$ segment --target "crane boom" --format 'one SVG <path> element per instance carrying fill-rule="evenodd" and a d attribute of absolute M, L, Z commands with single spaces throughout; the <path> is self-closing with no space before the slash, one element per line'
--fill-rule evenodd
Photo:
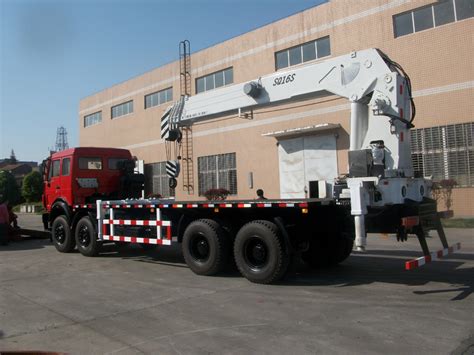
<path fill-rule="evenodd" d="M 351 135 L 351 151 L 370 147 L 370 142 L 383 139 L 390 155 L 388 168 L 395 171 L 391 175 L 413 176 L 408 140 L 400 140 L 399 136 L 405 136 L 410 123 L 406 118 L 410 112 L 410 94 L 406 79 L 391 64 L 386 56 L 376 49 L 368 49 L 283 71 L 260 77 L 253 81 L 231 85 L 189 97 L 183 97 L 173 105 L 171 109 L 166 111 L 162 118 L 162 139 L 175 140 L 177 136 L 169 133 L 180 127 L 228 113 L 259 108 L 264 106 L 313 97 L 321 97 L 329 95 L 337 95 L 348 99 L 352 102 Z M 373 116 L 385 116 L 385 119 L 373 120 Z M 381 130 L 385 132 L 384 137 L 380 137 Z M 367 106 L 372 109 L 367 111 Z"/>
<path fill-rule="evenodd" d="M 195 120 L 207 118 L 233 110 L 251 108 L 309 96 L 324 96 L 332 94 L 347 98 L 353 101 L 359 101 L 375 90 L 381 90 L 377 86 L 378 82 L 386 75 L 390 76 L 393 72 L 376 49 L 370 49 L 311 64 L 284 71 L 279 71 L 270 75 L 264 76 L 254 81 L 227 86 L 219 89 L 206 92 L 188 98 L 180 121 L 184 123 L 189 120 Z M 398 106 L 402 105 L 394 99 L 394 104 L 389 107 L 388 114 L 399 115 Z"/>
<path fill-rule="evenodd" d="M 390 59 L 378 49 L 368 49 L 300 66 L 261 77 L 252 81 L 227 86 L 190 97 L 183 97 L 165 112 L 161 120 L 161 137 L 168 141 L 179 141 L 181 127 L 222 115 L 251 110 L 292 101 L 331 95 L 335 95 L 348 99 L 351 104 L 348 190 L 350 195 L 352 213 L 355 217 L 356 231 L 356 244 L 362 248 L 365 244 L 365 230 L 363 217 L 367 212 L 367 206 L 382 206 L 405 203 L 405 199 L 421 201 L 431 186 L 429 181 L 413 177 L 409 132 L 414 117 L 415 109 L 411 95 L 411 86 L 410 79 L 399 65 Z M 177 160 L 169 163 L 179 166 Z"/>

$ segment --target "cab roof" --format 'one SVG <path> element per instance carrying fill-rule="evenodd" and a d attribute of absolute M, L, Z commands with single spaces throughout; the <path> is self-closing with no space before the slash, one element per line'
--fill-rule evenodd
<path fill-rule="evenodd" d="M 78 155 L 85 156 L 83 155 L 97 156 L 95 155 L 102 156 L 111 156 L 111 155 L 119 157 L 127 157 L 127 158 L 131 157 L 130 151 L 126 149 L 115 148 L 101 147 L 75 147 L 77 148 L 72 148 L 62 151 L 51 154 L 51 158 L 61 158 L 67 156 Z"/>

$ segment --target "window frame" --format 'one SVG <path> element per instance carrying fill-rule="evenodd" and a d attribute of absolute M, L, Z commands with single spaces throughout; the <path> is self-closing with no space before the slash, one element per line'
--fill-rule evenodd
<path fill-rule="evenodd" d="M 82 156 L 78 158 L 78 166 L 79 170 L 90 170 L 94 171 L 99 170 L 103 170 L 104 166 L 103 162 L 101 157 L 87 156 Z M 92 169 L 88 167 L 86 168 L 81 167 L 81 162 L 85 159 L 95 159 L 99 161 L 100 161 L 100 168 L 98 169 L 92 168 Z M 92 162 L 92 161 L 88 160 L 87 163 Z"/>
<path fill-rule="evenodd" d="M 83 118 L 84 120 L 83 125 L 84 123 L 84 128 L 90 127 L 102 123 L 102 111 L 98 111 L 91 114 L 85 115 Z M 95 117 L 95 116 L 99 117 L 98 121 L 93 123 L 87 124 L 86 121 L 90 118 Z"/>
<path fill-rule="evenodd" d="M 173 100 L 173 88 L 172 86 L 155 92 L 153 92 L 144 96 L 144 108 L 145 110 L 162 105 Z M 160 95 L 164 93 L 165 99 L 165 101 L 161 102 L 161 97 Z M 147 104 L 147 98 L 150 98 L 150 104 L 148 107 Z M 156 104 L 153 104 L 153 98 L 156 97 Z"/>
<path fill-rule="evenodd" d="M 51 166 L 49 176 L 49 180 L 51 180 L 53 178 L 61 176 L 61 159 L 57 158 L 59 159 L 56 159 L 51 162 Z M 55 163 L 57 163 L 57 174 L 55 174 Z"/>
<path fill-rule="evenodd" d="M 413 165 L 414 174 L 425 176 L 432 175 L 435 180 L 454 179 L 458 183 L 457 187 L 474 187 L 474 122 L 469 122 L 465 123 L 460 123 L 413 129 L 410 132 L 411 150 L 411 154 Z"/>
<path fill-rule="evenodd" d="M 325 35 L 327 36 L 320 37 L 316 39 L 309 41 L 287 48 L 274 52 L 275 71 L 277 71 L 314 61 L 331 56 L 331 48 L 330 35 Z M 319 55 L 318 50 L 318 42 L 321 43 L 325 40 L 328 40 L 329 46 L 329 54 L 322 56 Z M 306 60 L 304 60 L 305 56 L 304 47 L 310 44 L 314 44 L 314 48 L 315 58 Z M 299 49 L 299 56 L 301 61 L 297 63 L 291 64 L 291 59 L 290 52 L 296 50 Z M 286 53 L 286 60 L 287 66 L 279 67 L 278 58 L 282 53 Z"/>
<path fill-rule="evenodd" d="M 407 11 L 392 15 L 393 32 L 394 38 L 399 38 L 408 35 L 429 30 L 435 28 L 440 27 L 468 19 L 474 17 L 474 16 L 466 17 L 459 19 L 458 13 L 458 1 L 460 2 L 464 0 L 446 0 L 445 3 L 448 2 L 452 4 L 453 12 L 453 21 L 443 23 L 438 25 L 436 22 L 435 8 L 442 5 L 443 2 L 438 2 L 431 4 L 418 7 Z M 419 30 L 416 30 L 415 16 L 415 12 L 420 11 L 427 8 L 431 8 L 432 23 L 432 27 L 427 28 Z M 397 30 L 395 21 L 397 17 L 403 16 L 408 14 L 412 15 L 411 16 L 411 23 L 412 27 L 411 32 L 399 35 L 397 35 Z"/>
<path fill-rule="evenodd" d="M 133 114 L 134 110 L 133 99 L 128 101 L 115 105 L 111 107 L 111 120 L 116 119 L 123 116 L 127 116 Z M 124 113 L 124 107 L 127 106 L 127 113 Z M 119 108 L 120 110 L 120 115 L 118 112 Z M 114 109 L 116 113 L 114 115 Z M 131 111 L 130 109 L 131 106 Z"/>
<path fill-rule="evenodd" d="M 237 156 L 235 151 L 230 153 L 223 153 L 198 157 L 198 196 L 204 196 L 204 193 L 211 189 L 228 188 L 230 195 L 237 195 L 238 192 Z M 229 160 L 234 163 L 232 167 L 220 166 L 219 162 L 222 158 L 224 160 Z M 208 161 L 213 161 L 214 168 L 209 169 L 208 167 L 204 170 L 201 166 L 203 163 L 208 164 Z M 228 180 L 227 183 L 222 184 L 220 180 L 220 174 L 227 174 L 227 179 L 232 179 L 233 181 Z M 207 179 L 205 183 L 200 179 L 209 174 L 211 182 Z M 215 185 L 212 183 L 215 182 Z"/>
<path fill-rule="evenodd" d="M 118 166 L 118 162 L 121 161 L 126 161 L 129 159 L 122 157 L 110 157 L 108 158 L 107 159 L 107 169 L 112 171 L 116 171 L 121 169 Z M 114 164 L 111 163 L 113 162 Z"/>
<path fill-rule="evenodd" d="M 63 158 L 61 164 L 61 176 L 69 176 L 71 173 L 71 158 L 69 157 L 65 158 Z M 68 170 L 66 175 L 64 171 L 65 162 L 68 161 Z"/>
<path fill-rule="evenodd" d="M 234 83 L 234 79 L 233 66 L 217 71 L 213 72 L 197 78 L 195 80 L 195 91 L 196 95 L 199 94 L 221 88 L 230 85 Z M 223 85 L 216 87 L 216 74 L 221 74 L 222 76 Z M 208 80 L 211 81 L 212 79 L 212 89 L 211 86 L 208 90 Z M 203 89 L 202 91 L 198 91 L 200 86 L 199 83 L 202 83 Z M 226 73 L 231 73 L 227 76 Z"/>
<path fill-rule="evenodd" d="M 145 165 L 145 190 L 148 196 L 156 195 L 158 194 L 162 196 L 162 198 L 174 198 L 177 190 L 169 188 L 169 177 L 166 172 L 166 161 L 162 161 L 160 162 L 150 163 Z M 154 191 L 155 183 L 155 178 L 159 181 L 157 190 L 160 191 Z M 156 171 L 159 174 L 155 175 Z"/>

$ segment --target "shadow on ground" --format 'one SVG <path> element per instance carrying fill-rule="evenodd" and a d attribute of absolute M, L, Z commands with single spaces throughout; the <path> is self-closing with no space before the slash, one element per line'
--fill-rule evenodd
<path fill-rule="evenodd" d="M 11 241 L 6 245 L 0 245 L 0 253 L 3 251 L 22 251 L 27 250 L 42 249 L 50 245 L 51 245 L 49 238 L 47 239 L 40 237 L 28 237 L 18 241 Z"/>
<path fill-rule="evenodd" d="M 408 286 L 422 286 L 431 282 L 442 283 L 453 286 L 449 288 L 418 291 L 412 291 L 417 295 L 423 295 L 445 293 L 454 296 L 449 296 L 452 301 L 462 300 L 474 293 L 474 267 L 462 267 L 465 263 L 458 259 L 473 260 L 472 255 L 465 255 L 457 254 L 453 256 L 454 260 L 446 259 L 434 262 L 420 268 L 408 271 L 403 268 L 408 253 L 391 251 L 376 254 L 373 250 L 370 254 L 355 254 L 337 267 L 317 270 L 311 270 L 305 266 L 293 269 L 280 284 L 285 286 L 302 285 L 324 286 L 328 285 L 344 287 L 381 283 L 398 284 Z"/>
<path fill-rule="evenodd" d="M 455 254 L 451 258 L 455 260 L 446 259 L 431 263 L 423 267 L 409 271 L 404 270 L 405 260 L 420 256 L 420 252 L 388 250 L 372 250 L 365 253 L 355 253 L 342 264 L 335 267 L 314 270 L 310 268 L 299 259 L 293 260 L 286 277 L 278 285 L 283 286 L 331 286 L 346 287 L 379 283 L 398 284 L 408 286 L 418 286 L 425 285 L 430 282 L 435 282 L 456 285 L 447 289 L 437 289 L 421 291 L 413 291 L 414 294 L 421 295 L 444 293 L 448 294 L 451 300 L 458 301 L 466 298 L 474 292 L 474 267 L 462 267 L 466 261 L 474 261 L 474 254 Z M 105 247 L 102 257 L 131 259 L 138 262 L 151 263 L 183 268 L 187 268 L 179 245 L 171 246 L 166 248 L 144 251 L 139 246 L 125 247 L 119 251 L 113 245 Z M 234 266 L 226 270 L 223 275 L 233 277 L 241 277 Z"/>
<path fill-rule="evenodd" d="M 413 294 L 420 295 L 448 294 L 451 301 L 458 301 L 468 298 L 474 291 L 474 268 L 464 266 L 474 259 L 474 254 L 457 253 L 441 261 L 436 261 L 422 267 L 409 271 L 404 270 L 404 263 L 409 259 L 420 256 L 420 252 L 397 250 L 371 250 L 364 253 L 355 252 L 344 262 L 337 267 L 312 270 L 298 258 L 292 261 L 287 276 L 277 285 L 284 286 L 328 286 L 347 287 L 379 283 L 398 284 L 408 286 L 421 286 L 433 282 L 446 284 L 452 286 L 448 288 L 425 290 L 414 290 Z M 183 268 L 187 268 L 179 245 L 175 245 L 148 250 L 144 250 L 138 245 L 117 246 L 113 244 L 104 245 L 99 257 L 106 258 L 121 258 L 143 263 L 148 263 Z M 19 242 L 13 242 L 6 246 L 1 246 L 0 251 L 15 251 L 41 249 L 52 245 L 49 240 L 30 238 Z M 241 277 L 234 265 L 227 268 L 223 275 L 229 277 Z"/>

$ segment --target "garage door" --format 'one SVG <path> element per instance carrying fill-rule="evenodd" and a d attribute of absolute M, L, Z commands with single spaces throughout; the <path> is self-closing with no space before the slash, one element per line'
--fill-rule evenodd
<path fill-rule="evenodd" d="M 325 180 L 329 183 L 328 190 L 332 191 L 332 182 L 337 176 L 336 140 L 334 135 L 308 136 L 284 140 L 280 140 L 279 149 L 280 194 L 282 198 L 299 198 L 310 197 L 310 189 L 313 194 L 318 185 L 317 181 Z"/>

